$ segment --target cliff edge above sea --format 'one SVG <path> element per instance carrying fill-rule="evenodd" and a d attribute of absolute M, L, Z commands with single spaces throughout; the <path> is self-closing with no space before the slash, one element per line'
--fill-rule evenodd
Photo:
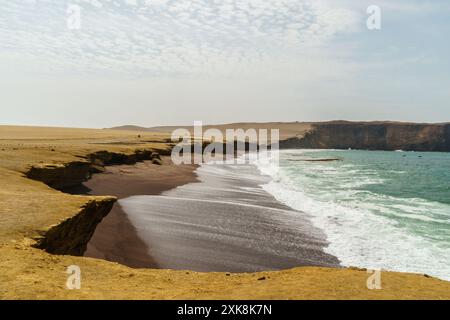
<path fill-rule="evenodd" d="M 203 131 L 214 127 L 220 130 L 241 128 L 245 130 L 252 128 L 257 129 L 280 129 L 280 148 L 285 149 L 301 148 L 322 149 L 349 149 L 378 150 L 431 151 L 450 152 L 450 122 L 433 124 L 385 121 L 363 122 L 339 121 L 331 121 L 329 122 L 287 122 L 249 123 L 236 123 L 221 125 L 205 125 Z M 116 130 L 138 130 L 146 132 L 162 132 L 169 133 L 179 127 L 173 126 L 144 128 L 135 126 L 122 126 L 111 129 Z M 193 131 L 193 126 L 180 126 L 183 128 Z"/>
<path fill-rule="evenodd" d="M 383 122 L 367 122 L 369 123 L 355 122 L 337 121 L 326 123 L 317 123 L 311 124 L 311 129 L 300 137 L 293 137 L 283 140 L 280 144 L 280 148 L 303 148 L 326 149 L 349 149 L 385 150 L 390 151 L 398 150 L 411 151 L 433 151 L 450 152 L 450 123 L 438 124 L 426 124 Z"/>
<path fill-rule="evenodd" d="M 166 141 L 170 136 L 166 133 L 153 132 L 33 127 L 0 126 L 0 174 L 2 181 L 0 198 L 0 299 L 450 299 L 450 282 L 439 280 L 426 275 L 382 271 L 381 290 L 371 290 L 366 286 L 370 275 L 366 270 L 354 268 L 337 268 L 303 267 L 286 270 L 251 273 L 201 272 L 154 269 L 134 269 L 117 263 L 81 256 L 96 227 L 109 212 L 116 199 L 106 194 L 101 196 L 75 195 L 62 191 L 68 187 L 73 187 L 110 165 L 127 164 L 150 160 L 155 153 L 162 154 L 171 150 Z M 81 286 L 79 290 L 67 290 L 68 270 L 69 266 L 77 266 L 81 272 Z M 155 164 L 155 175 L 164 170 L 164 165 Z"/>

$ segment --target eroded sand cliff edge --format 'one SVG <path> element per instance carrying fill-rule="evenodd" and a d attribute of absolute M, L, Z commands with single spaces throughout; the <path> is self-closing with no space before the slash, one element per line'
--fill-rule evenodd
<path fill-rule="evenodd" d="M 70 163 L 87 161 L 88 155 L 103 151 L 131 155 L 137 150 L 154 150 L 167 148 L 165 141 L 168 135 L 142 132 L 115 132 L 103 130 L 17 127 L 0 127 L 0 174 L 2 181 L 0 192 L 0 298 L 5 299 L 264 299 L 387 299 L 450 298 L 450 283 L 422 275 L 388 272 L 382 272 L 382 290 L 369 290 L 366 285 L 368 274 L 366 270 L 321 268 L 312 267 L 278 271 L 243 274 L 211 273 L 149 269 L 132 269 L 119 264 L 96 259 L 77 256 L 82 250 L 95 225 L 107 212 L 115 198 L 71 195 L 48 186 L 56 181 L 62 181 L 62 186 L 67 186 L 58 174 L 46 183 L 28 178 L 26 173 L 35 168 L 53 166 L 61 169 L 69 180 L 79 180 L 87 177 L 76 170 L 75 176 L 71 176 Z M 82 279 L 80 290 L 67 290 L 67 267 L 74 265 L 80 267 Z"/>

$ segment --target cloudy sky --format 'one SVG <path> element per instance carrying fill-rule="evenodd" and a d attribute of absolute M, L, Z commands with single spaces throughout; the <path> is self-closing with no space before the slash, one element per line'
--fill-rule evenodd
<path fill-rule="evenodd" d="M 87 127 L 106 127 L 125 124 L 143 125 L 190 124 L 196 119 L 210 124 L 243 121 L 313 121 L 337 119 L 360 120 L 398 120 L 428 122 L 450 121 L 450 3 L 445 0 L 178 0 L 11 0 L 0 3 L 0 103 L 2 114 L 0 124 L 19 124 Z M 369 30 L 366 26 L 368 5 L 378 5 L 381 10 L 381 30 Z M 80 11 L 78 28 L 78 7 Z"/>

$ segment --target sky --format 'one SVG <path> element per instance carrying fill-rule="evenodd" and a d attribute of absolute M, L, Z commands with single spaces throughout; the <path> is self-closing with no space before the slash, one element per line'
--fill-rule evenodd
<path fill-rule="evenodd" d="M 445 0 L 133 0 L 9 0 L 0 3 L 0 124 L 15 125 L 40 125 L 101 128 L 129 124 L 145 126 L 166 125 L 190 125 L 196 120 L 209 124 L 237 122 L 356 120 L 390 120 L 424 122 L 450 122 L 450 2 Z M 369 29 L 366 22 L 371 15 L 367 10 L 371 4 L 380 8 L 380 29 Z"/>

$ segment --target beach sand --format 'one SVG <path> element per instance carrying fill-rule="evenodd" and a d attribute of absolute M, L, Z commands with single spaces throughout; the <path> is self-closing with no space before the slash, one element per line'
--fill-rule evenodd
<path fill-rule="evenodd" d="M 177 166 L 172 163 L 170 157 L 162 157 L 162 165 L 156 165 L 148 161 L 138 163 L 134 165 L 109 166 L 104 173 L 95 175 L 80 188 L 69 190 L 73 193 L 82 193 L 94 195 L 112 195 L 122 199 L 134 195 L 156 195 L 162 192 L 190 182 L 196 181 L 196 176 L 194 172 L 196 165 L 185 165 Z M 116 203 L 111 211 L 97 227 L 95 232 L 89 243 L 85 256 L 116 262 L 135 268 L 152 267 L 157 267 L 155 261 L 149 256 L 147 246 L 138 236 L 135 228 L 130 222 L 119 203 Z"/>
<path fill-rule="evenodd" d="M 195 166 L 175 166 L 167 156 L 163 161 L 163 168 L 146 162 L 131 166 L 121 166 L 109 167 L 106 173 L 96 175 L 83 186 L 89 194 L 102 195 L 115 195 L 120 199 L 112 211 L 97 228 L 84 256 L 104 259 L 137 268 L 157 268 L 202 271 L 249 272 L 284 269 L 301 266 L 316 266 L 339 267 L 339 259 L 325 253 L 323 249 L 327 244 L 324 234 L 312 225 L 307 214 L 296 211 L 280 203 L 259 186 L 269 179 L 259 174 L 254 166 L 205 165 L 197 169 L 198 181 L 194 172 Z"/>
<path fill-rule="evenodd" d="M 31 166 L 49 166 L 47 172 L 51 174 L 56 165 L 66 165 L 73 163 L 94 152 L 106 151 L 129 155 L 137 149 L 161 150 L 168 147 L 163 141 L 167 136 L 135 131 L 128 132 L 105 130 L 0 126 L 0 173 L 2 180 L 0 191 L 0 257 L 0 299 L 133 299 L 305 299 L 450 299 L 450 282 L 439 280 L 425 275 L 382 271 L 382 290 L 369 290 L 366 285 L 369 274 L 364 270 L 352 268 L 332 268 L 304 267 L 280 271 L 232 274 L 154 269 L 135 269 L 108 261 L 64 254 L 56 255 L 35 247 L 36 239 L 46 236 L 51 229 L 67 223 L 80 233 L 90 232 L 90 224 L 78 225 L 69 223 L 87 215 L 87 219 L 97 215 L 96 209 L 85 213 L 84 209 L 89 203 L 101 207 L 111 202 L 111 197 L 93 196 L 74 196 L 51 188 L 44 183 L 27 178 L 25 174 Z M 82 286 L 80 290 L 66 290 L 67 266 L 78 265 L 82 271 Z M 166 167 L 157 165 L 150 167 L 162 173 Z M 124 191 L 117 187 L 117 192 Z"/>

